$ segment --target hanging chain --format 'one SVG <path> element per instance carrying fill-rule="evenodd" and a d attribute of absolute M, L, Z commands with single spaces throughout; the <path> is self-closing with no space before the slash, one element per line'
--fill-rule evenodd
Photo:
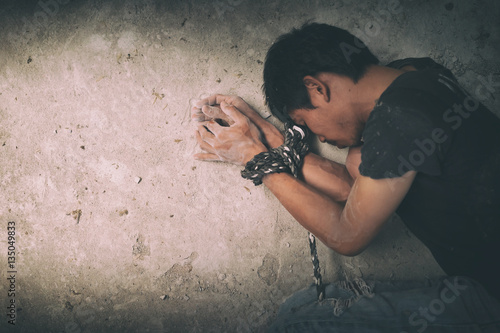
<path fill-rule="evenodd" d="M 297 178 L 304 157 L 307 153 L 310 146 L 306 143 L 307 129 L 294 124 L 288 121 L 285 125 L 285 143 L 281 146 L 259 154 L 246 164 L 245 169 L 241 171 L 242 177 L 253 181 L 256 186 L 262 184 L 262 179 L 266 174 L 286 172 L 290 173 Z M 316 238 L 312 233 L 308 232 L 308 237 L 313 268 L 318 301 L 324 300 L 324 290 L 316 245 Z"/>
<path fill-rule="evenodd" d="M 312 264 L 313 262 L 314 279 L 316 287 L 317 293 L 317 297 L 318 301 L 323 301 L 324 297 L 325 288 L 322 281 L 322 278 L 317 251 L 316 242 L 316 237 L 312 233 L 308 232 L 308 237 L 310 249 Z"/>

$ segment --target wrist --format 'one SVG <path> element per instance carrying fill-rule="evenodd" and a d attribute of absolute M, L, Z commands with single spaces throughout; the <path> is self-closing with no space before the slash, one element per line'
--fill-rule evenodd
<path fill-rule="evenodd" d="M 268 150 L 264 144 L 261 144 L 257 146 L 248 151 L 244 158 L 243 163 L 243 165 L 245 165 L 257 155 L 263 152 L 267 152 Z"/>
<path fill-rule="evenodd" d="M 309 148 L 308 144 L 304 141 L 306 134 L 305 130 L 295 125 L 286 123 L 285 126 L 285 143 L 279 147 L 268 150 L 264 148 L 262 143 L 253 147 L 261 147 L 256 150 L 251 151 L 254 157 L 245 159 L 245 167 L 241 172 L 242 177 L 253 181 L 254 185 L 260 185 L 265 176 L 272 173 L 289 173 L 295 177 L 298 177 L 303 158 L 307 153 Z"/>

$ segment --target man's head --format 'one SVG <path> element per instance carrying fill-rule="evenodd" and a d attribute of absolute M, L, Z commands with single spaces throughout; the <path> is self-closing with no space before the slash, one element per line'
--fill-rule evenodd
<path fill-rule="evenodd" d="M 348 80 L 352 84 L 357 83 L 363 76 L 369 66 L 379 64 L 378 60 L 361 41 L 345 30 L 325 24 L 310 23 L 278 38 L 268 51 L 264 68 L 264 84 L 263 88 L 267 103 L 274 115 L 283 121 L 289 120 L 291 115 L 298 110 L 313 110 L 319 106 L 313 103 L 314 98 L 310 93 L 315 89 L 329 88 L 323 85 L 318 87 L 314 85 L 325 81 L 315 81 L 321 74 L 330 73 Z M 327 94 L 330 92 L 323 89 L 323 93 Z"/>

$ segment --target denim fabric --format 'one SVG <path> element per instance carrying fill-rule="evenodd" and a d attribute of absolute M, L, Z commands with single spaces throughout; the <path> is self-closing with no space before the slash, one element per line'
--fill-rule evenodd
<path fill-rule="evenodd" d="M 355 296 L 355 292 L 333 284 L 326 286 L 326 299 L 318 304 L 316 297 L 316 290 L 314 286 L 298 292 L 285 301 L 281 306 L 276 320 L 266 332 L 332 332 L 345 333 L 350 332 L 373 333 L 377 332 L 414 333 L 433 332 L 474 333 L 479 332 L 500 333 L 500 302 L 491 296 L 474 280 L 463 277 L 446 277 L 433 282 L 423 283 L 389 283 L 377 282 L 371 283 L 373 295 L 362 297 L 338 316 L 334 316 L 334 300 L 349 298 Z"/>

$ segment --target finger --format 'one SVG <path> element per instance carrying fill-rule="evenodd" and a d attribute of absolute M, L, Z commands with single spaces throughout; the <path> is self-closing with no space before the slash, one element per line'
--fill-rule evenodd
<path fill-rule="evenodd" d="M 213 120 L 209 120 L 211 121 L 205 122 L 202 124 L 216 137 L 218 136 L 222 127 L 223 126 L 221 126 Z"/>
<path fill-rule="evenodd" d="M 229 95 L 224 95 L 218 94 L 214 96 L 215 102 L 215 103 L 220 105 L 223 102 L 225 102 L 229 104 L 233 104 L 234 100 L 235 100 L 235 96 Z"/>
<path fill-rule="evenodd" d="M 209 153 L 196 153 L 198 154 L 194 154 L 193 156 L 196 160 L 211 161 L 221 161 L 219 157 L 215 154 Z"/>
<path fill-rule="evenodd" d="M 204 105 L 201 109 L 205 116 L 206 120 L 210 120 L 212 119 L 216 120 L 218 119 L 223 120 L 223 123 L 218 123 L 224 126 L 229 126 L 233 124 L 234 120 L 229 117 L 221 110 L 220 106 L 212 106 Z"/>
<path fill-rule="evenodd" d="M 194 106 L 200 108 L 204 105 L 211 105 L 220 104 L 216 102 L 217 98 L 218 95 L 213 95 L 206 98 L 200 100 L 194 103 Z"/>
<path fill-rule="evenodd" d="M 235 97 L 235 96 L 228 95 L 216 94 L 200 100 L 194 103 L 194 105 L 200 108 L 204 105 L 215 105 L 219 104 L 224 101 L 230 104 L 234 101 Z"/>
<path fill-rule="evenodd" d="M 202 113 L 208 117 L 209 118 L 219 118 L 226 115 L 220 110 L 220 108 L 219 107 L 207 105 L 203 105 L 201 109 Z"/>
<path fill-rule="evenodd" d="M 235 123 L 243 122 L 246 118 L 246 116 L 241 113 L 238 109 L 231 105 L 230 105 L 223 101 L 220 105 L 221 106 L 221 110 L 229 117 L 234 120 Z"/>
<path fill-rule="evenodd" d="M 205 115 L 200 108 L 194 107 L 191 110 L 191 118 L 195 121 L 201 122 L 204 121 L 208 120 Z"/>
<path fill-rule="evenodd" d="M 202 140 L 213 146 L 214 144 L 215 137 L 213 133 L 210 133 L 204 125 L 199 125 L 198 128 L 198 132 Z"/>
<path fill-rule="evenodd" d="M 215 153 L 215 149 L 209 144 L 205 141 L 203 140 L 199 132 L 197 130 L 196 132 L 196 139 L 201 149 L 207 152 L 211 153 Z"/>

